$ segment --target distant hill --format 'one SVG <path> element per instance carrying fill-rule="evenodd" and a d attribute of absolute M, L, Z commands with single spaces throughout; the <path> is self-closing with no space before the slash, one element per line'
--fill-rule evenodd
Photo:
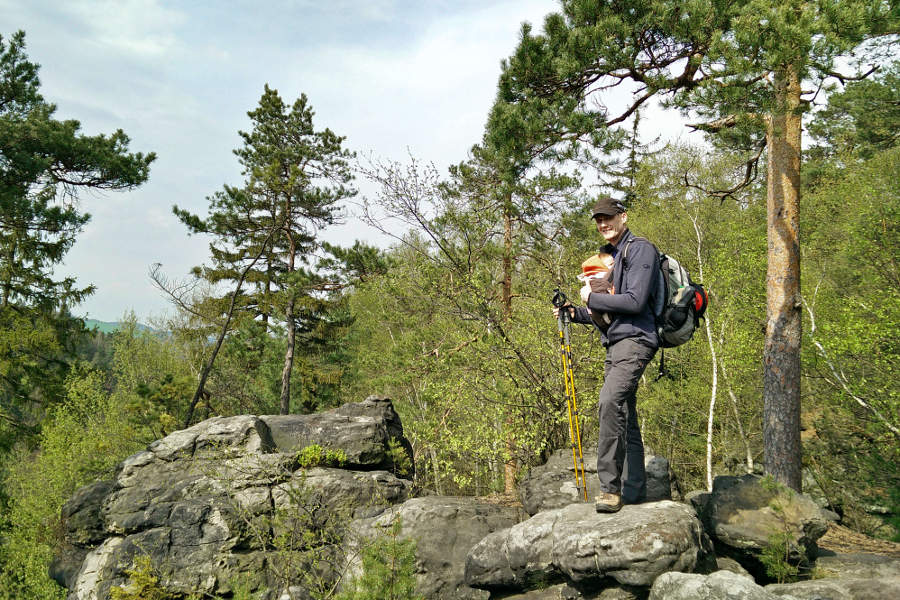
<path fill-rule="evenodd" d="M 91 330 L 95 329 L 107 334 L 112 333 L 120 329 L 123 323 L 119 322 L 106 322 L 93 319 L 85 319 L 85 325 L 87 329 Z M 148 326 L 138 323 L 137 326 L 138 330 L 153 332 L 157 331 Z"/>

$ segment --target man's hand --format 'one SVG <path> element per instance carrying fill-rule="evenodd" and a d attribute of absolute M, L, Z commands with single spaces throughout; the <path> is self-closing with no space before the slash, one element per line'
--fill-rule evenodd
<path fill-rule="evenodd" d="M 561 308 L 568 310 L 570 319 L 574 319 L 575 313 L 574 307 L 571 303 L 567 303 Z M 559 318 L 560 307 L 553 306 L 553 312 L 554 318 Z"/>

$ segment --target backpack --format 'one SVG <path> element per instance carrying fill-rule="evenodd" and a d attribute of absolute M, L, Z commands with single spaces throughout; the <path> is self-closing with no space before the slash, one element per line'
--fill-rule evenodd
<path fill-rule="evenodd" d="M 688 272 L 674 257 L 662 253 L 654 246 L 658 254 L 660 266 L 660 273 L 652 294 L 653 308 L 661 349 L 678 346 L 690 340 L 708 306 L 708 295 L 702 284 L 692 281 Z M 626 246 L 623 253 L 623 262 L 627 257 L 627 251 L 631 241 L 644 238 L 632 238 Z"/>

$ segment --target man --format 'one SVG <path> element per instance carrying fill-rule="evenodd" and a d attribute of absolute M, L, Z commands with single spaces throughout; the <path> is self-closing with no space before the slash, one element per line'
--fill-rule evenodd
<path fill-rule="evenodd" d="M 646 478 L 644 468 L 644 450 L 636 412 L 636 391 L 639 379 L 659 346 L 652 297 L 660 273 L 658 253 L 654 246 L 645 239 L 635 237 L 627 227 L 628 216 L 623 203 L 608 196 L 597 201 L 592 212 L 597 229 L 607 243 L 603 250 L 615 258 L 612 277 L 615 294 L 593 293 L 589 284 L 581 288 L 581 297 L 592 313 L 609 313 L 611 322 L 607 330 L 601 333 L 601 340 L 607 350 L 604 381 L 599 397 L 599 433 L 597 468 L 601 492 L 596 498 L 595 507 L 598 512 L 617 512 L 624 503 L 639 503 L 646 498 Z M 590 314 L 586 308 L 569 306 L 573 322 L 591 324 Z"/>

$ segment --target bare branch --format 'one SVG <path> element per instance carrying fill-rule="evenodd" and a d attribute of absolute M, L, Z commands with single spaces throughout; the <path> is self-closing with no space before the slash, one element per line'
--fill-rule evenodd
<path fill-rule="evenodd" d="M 172 282 L 161 272 L 162 264 L 157 262 L 152 264 L 148 274 L 154 286 L 170 298 L 170 300 L 176 307 L 203 320 L 212 320 L 209 316 L 201 313 L 195 310 L 192 303 L 185 300 L 196 288 L 199 282 L 196 280 L 190 281 Z"/>
<path fill-rule="evenodd" d="M 866 71 L 862 73 L 854 75 L 848 75 L 833 71 L 821 68 L 820 69 L 825 76 L 834 78 L 841 82 L 843 86 L 849 81 L 860 81 L 865 79 L 880 69 L 876 64 Z"/>
<path fill-rule="evenodd" d="M 745 163 L 745 171 L 743 180 L 731 188 L 724 190 L 709 190 L 698 185 L 690 183 L 687 171 L 684 175 L 684 184 L 686 187 L 696 189 L 701 191 L 710 197 L 719 198 L 722 203 L 729 197 L 733 197 L 736 193 L 747 187 L 754 182 L 758 173 L 758 163 L 766 144 L 762 143 L 756 154 Z"/>
<path fill-rule="evenodd" d="M 686 125 L 695 131 L 700 130 L 707 132 L 714 133 L 730 127 L 734 127 L 737 123 L 737 119 L 736 115 L 728 115 L 728 116 L 705 123 L 688 124 Z"/>

